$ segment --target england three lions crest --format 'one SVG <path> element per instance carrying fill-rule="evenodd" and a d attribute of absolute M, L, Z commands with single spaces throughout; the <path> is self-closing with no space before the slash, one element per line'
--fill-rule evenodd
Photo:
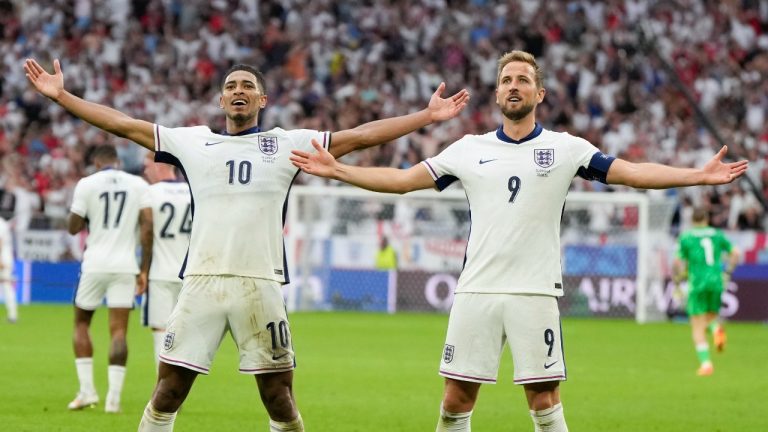
<path fill-rule="evenodd" d="M 276 154 L 278 150 L 278 138 L 274 136 L 258 136 L 258 142 L 260 151 L 266 155 L 270 156 Z"/>
<path fill-rule="evenodd" d="M 548 168 L 552 166 L 554 162 L 554 149 L 534 149 L 534 161 L 539 167 L 544 168 Z"/>
<path fill-rule="evenodd" d="M 444 348 L 443 359 L 444 363 L 451 363 L 454 357 L 454 352 L 455 346 L 446 344 Z"/>

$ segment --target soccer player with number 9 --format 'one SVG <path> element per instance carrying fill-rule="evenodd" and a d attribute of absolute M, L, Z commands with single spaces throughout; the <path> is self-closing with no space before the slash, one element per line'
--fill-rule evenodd
<path fill-rule="evenodd" d="M 562 432 L 567 430 L 560 399 L 559 382 L 567 379 L 557 298 L 563 295 L 559 240 L 560 218 L 571 180 L 577 175 L 587 179 L 642 188 L 664 188 L 702 184 L 726 184 L 746 172 L 747 162 L 723 163 L 725 147 L 701 169 L 684 169 L 649 163 L 632 163 L 605 155 L 586 140 L 563 133 L 547 130 L 535 121 L 535 109 L 545 96 L 541 72 L 532 54 L 514 50 L 499 58 L 496 101 L 503 115 L 503 123 L 497 129 L 482 135 L 467 135 L 449 146 L 438 155 L 408 169 L 354 167 L 339 163 L 318 143 L 314 141 L 315 153 L 294 151 L 291 159 L 297 167 L 311 174 L 338 179 L 363 188 L 380 192 L 403 193 L 419 189 L 436 188 L 440 190 L 460 179 L 468 199 L 472 222 L 464 266 L 458 281 L 439 372 L 445 377 L 445 390 L 436 431 L 469 431 L 471 414 L 482 383 L 495 383 L 503 347 L 508 340 L 515 365 L 514 382 L 524 387 L 536 431 Z"/>

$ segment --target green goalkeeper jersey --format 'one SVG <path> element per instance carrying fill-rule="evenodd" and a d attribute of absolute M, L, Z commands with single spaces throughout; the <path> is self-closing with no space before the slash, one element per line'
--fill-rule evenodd
<path fill-rule="evenodd" d="M 718 290 L 723 290 L 721 257 L 724 252 L 731 252 L 732 245 L 721 230 L 710 227 L 695 227 L 685 231 L 680 235 L 677 254 L 680 259 L 687 261 L 689 286 L 689 291 Z"/>

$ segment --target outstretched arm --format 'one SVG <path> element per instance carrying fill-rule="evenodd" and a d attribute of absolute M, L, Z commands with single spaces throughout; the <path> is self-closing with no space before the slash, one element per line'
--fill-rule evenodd
<path fill-rule="evenodd" d="M 312 143 L 317 153 L 310 153 L 294 150 L 290 159 L 294 165 L 303 171 L 313 175 L 336 179 L 372 191 L 392 193 L 404 193 L 416 190 L 435 187 L 435 183 L 424 166 L 420 163 L 406 170 L 391 168 L 367 167 L 350 166 L 340 163 L 313 138 Z"/>
<path fill-rule="evenodd" d="M 34 59 L 26 59 L 24 67 L 25 72 L 28 79 L 38 92 L 54 101 L 74 115 L 99 128 L 116 135 L 133 141 L 154 152 L 154 139 L 153 124 L 147 121 L 135 119 L 121 112 L 109 107 L 84 100 L 64 90 L 62 70 L 58 59 L 54 60 L 54 74 L 49 74 Z"/>
<path fill-rule="evenodd" d="M 617 158 L 610 167 L 607 176 L 607 184 L 621 184 L 637 188 L 652 189 L 661 189 L 675 187 L 698 185 L 716 185 L 729 183 L 744 174 L 748 167 L 748 162 L 744 160 L 725 164 L 722 160 L 727 152 L 727 146 L 723 146 L 719 152 L 705 165 L 701 168 L 680 168 L 651 163 L 633 163 Z"/>
<path fill-rule="evenodd" d="M 418 112 L 397 117 L 369 122 L 354 128 L 332 133 L 330 153 L 335 157 L 339 157 L 353 151 L 385 143 L 405 135 L 433 123 L 453 118 L 465 108 L 470 98 L 469 91 L 463 89 L 449 98 L 441 98 L 442 93 L 445 89 L 445 83 L 441 83 L 431 98 L 427 108 Z"/>

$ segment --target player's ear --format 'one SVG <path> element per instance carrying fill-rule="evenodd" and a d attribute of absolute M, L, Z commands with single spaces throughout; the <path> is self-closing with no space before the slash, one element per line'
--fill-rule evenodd
<path fill-rule="evenodd" d="M 223 95 L 221 95 L 219 99 L 219 108 L 223 109 L 224 108 Z"/>
<path fill-rule="evenodd" d="M 259 106 L 262 110 L 263 109 L 266 107 L 268 100 L 268 96 L 266 95 L 262 95 L 260 98 Z"/>
<path fill-rule="evenodd" d="M 537 93 L 537 97 L 538 103 L 539 103 L 543 102 L 545 94 L 546 94 L 546 89 L 542 87 L 543 88 L 538 89 Z"/>

